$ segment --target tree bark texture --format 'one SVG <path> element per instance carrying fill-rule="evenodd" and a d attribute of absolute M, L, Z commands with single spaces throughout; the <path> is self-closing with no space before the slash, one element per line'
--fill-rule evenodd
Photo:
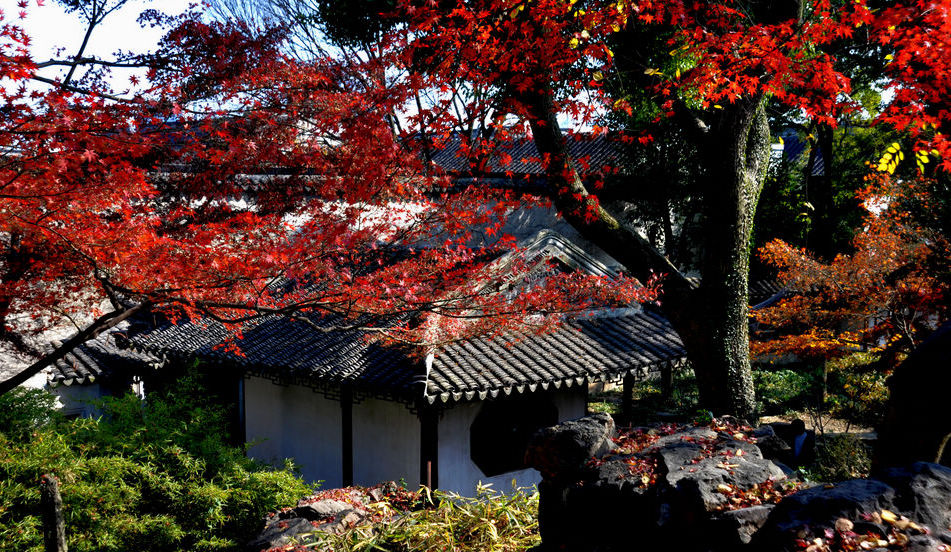
<path fill-rule="evenodd" d="M 763 98 L 751 98 L 726 107 L 711 129 L 701 149 L 710 179 L 704 192 L 704 225 L 701 267 L 702 283 L 687 308 L 672 314 L 672 321 L 681 333 L 697 377 L 701 403 L 717 414 L 726 412 L 746 417 L 755 412 L 755 403 L 749 355 L 748 290 L 750 243 L 755 211 L 766 175 L 770 150 L 770 138 Z"/>
<path fill-rule="evenodd" d="M 531 111 L 530 122 L 536 147 L 547 163 L 546 169 L 552 201 L 564 217 L 586 239 L 594 243 L 626 267 L 632 275 L 644 281 L 654 273 L 664 275 L 663 310 L 682 338 L 698 379 L 702 405 L 717 414 L 732 414 L 744 417 L 754 413 L 755 406 L 749 356 L 748 331 L 748 288 L 749 244 L 755 210 L 765 177 L 770 150 L 768 126 L 762 97 L 747 99 L 725 108 L 701 142 L 703 158 L 712 175 L 706 192 L 704 257 L 702 263 L 702 283 L 698 289 L 662 254 L 640 235 L 625 226 L 598 204 L 597 199 L 587 192 L 577 171 L 572 167 L 549 91 L 533 96 L 528 103 Z"/>

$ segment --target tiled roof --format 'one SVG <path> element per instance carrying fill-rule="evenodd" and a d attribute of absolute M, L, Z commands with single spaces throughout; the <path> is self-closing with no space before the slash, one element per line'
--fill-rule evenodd
<path fill-rule="evenodd" d="M 62 359 L 54 363 L 50 370 L 49 384 L 54 387 L 61 385 L 69 386 L 75 384 L 79 385 L 97 383 L 110 376 L 113 371 L 134 365 L 156 365 L 159 361 L 153 356 L 136 352 L 128 349 L 120 347 L 116 344 L 113 333 L 106 333 L 77 347 Z"/>
<path fill-rule="evenodd" d="M 462 135 L 454 134 L 439 148 L 432 153 L 432 162 L 444 170 L 457 174 L 469 174 L 476 172 L 481 176 L 496 174 L 530 175 L 539 176 L 544 174 L 539 152 L 531 139 L 519 139 L 499 143 L 484 167 L 474 172 L 468 158 L 461 155 Z M 606 166 L 616 167 L 622 163 L 621 144 L 609 136 L 602 135 L 596 136 L 578 134 L 566 136 L 568 148 L 572 159 L 577 160 L 583 159 L 590 170 L 597 171 Z M 499 161 L 505 155 L 511 156 L 511 162 L 505 165 Z"/>
<path fill-rule="evenodd" d="M 777 296 L 779 294 L 787 291 L 786 285 L 776 280 L 765 279 L 763 280 L 752 281 L 749 283 L 748 302 L 751 307 L 768 306 L 762 304 Z"/>
<path fill-rule="evenodd" d="M 304 323 L 277 316 L 270 316 L 243 330 L 241 339 L 235 342 L 240 349 L 241 356 L 224 347 L 231 333 L 223 326 L 215 322 L 167 324 L 132 338 L 131 343 L 135 349 L 181 361 L 199 358 L 211 362 L 234 365 L 249 373 L 286 381 L 328 387 L 351 385 L 382 395 L 404 395 L 410 393 L 417 375 L 413 369 L 420 364 L 410 364 L 404 351 L 367 342 L 366 333 L 357 331 L 319 331 Z M 315 323 L 329 326 L 333 321 L 314 318 Z"/>
<path fill-rule="evenodd" d="M 446 402 L 498 396 L 563 386 L 581 385 L 589 382 L 611 380 L 628 373 L 644 375 L 670 363 L 681 363 L 685 358 L 685 351 L 679 337 L 667 321 L 658 315 L 636 309 L 625 309 L 619 313 L 608 311 L 599 315 L 587 316 L 568 321 L 554 331 L 538 336 L 505 336 L 492 339 L 473 339 L 451 345 L 434 357 L 429 372 L 426 393 L 428 400 Z"/>
<path fill-rule="evenodd" d="M 809 141 L 801 138 L 798 132 L 792 129 L 787 129 L 779 133 L 783 141 L 782 152 L 783 156 L 790 162 L 795 163 L 801 162 L 804 164 L 808 161 L 811 145 Z M 817 147 L 816 154 L 811 172 L 811 176 L 825 175 L 825 164 L 821 149 Z"/>
<path fill-rule="evenodd" d="M 582 384 L 586 382 L 614 379 L 628 373 L 643 374 L 669 363 L 679 363 L 684 357 L 683 345 L 667 322 L 659 316 L 641 311 L 629 310 L 616 315 L 587 317 L 571 321 L 548 334 L 520 339 L 513 336 L 470 340 L 450 345 L 429 361 L 408 354 L 407 350 L 367 342 L 365 333 L 357 331 L 322 332 L 305 324 L 278 317 L 267 318 L 245 332 L 238 344 L 242 352 L 240 356 L 220 346 L 227 338 L 227 329 L 217 324 L 183 323 L 165 326 L 133 338 L 133 346 L 138 350 L 183 360 L 201 358 L 207 361 L 236 365 L 249 373 L 287 382 L 329 388 L 349 385 L 362 392 L 405 400 L 425 399 L 431 402 L 448 402 Z"/>
<path fill-rule="evenodd" d="M 308 324 L 277 316 L 265 317 L 243 330 L 241 339 L 234 342 L 242 353 L 238 354 L 226 347 L 231 333 L 215 322 L 164 324 L 130 338 L 131 345 L 138 351 L 181 361 L 199 358 L 207 361 L 237 366 L 248 373 L 323 389 L 329 393 L 346 385 L 365 393 L 405 400 L 456 401 L 544 389 L 614 379 L 628 373 L 642 374 L 685 359 L 685 352 L 678 336 L 664 318 L 639 309 L 599 310 L 594 315 L 577 318 L 542 336 L 505 335 L 491 339 L 474 339 L 451 344 L 429 358 L 418 350 L 384 346 L 368 339 L 368 333 L 358 330 L 328 331 L 339 319 L 313 316 Z M 529 259 L 544 257 L 559 260 L 566 268 L 611 277 L 612 272 L 556 233 L 544 231 L 525 244 L 519 254 Z M 496 260 L 498 270 L 504 271 L 507 255 Z"/>

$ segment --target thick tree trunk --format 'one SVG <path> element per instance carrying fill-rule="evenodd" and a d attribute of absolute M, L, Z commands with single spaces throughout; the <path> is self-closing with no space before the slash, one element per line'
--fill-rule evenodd
<path fill-rule="evenodd" d="M 814 209 L 813 222 L 810 229 L 808 242 L 810 250 L 821 259 L 830 261 L 834 258 L 836 244 L 833 238 L 836 227 L 834 197 L 832 186 L 833 168 L 832 160 L 834 135 L 832 127 L 824 124 L 817 124 L 815 132 L 818 135 L 812 149 L 816 156 L 821 155 L 822 161 L 822 174 L 813 174 L 813 164 L 816 160 L 811 153 L 810 158 L 810 164 L 807 168 L 807 197 Z"/>
<path fill-rule="evenodd" d="M 550 93 L 532 96 L 530 122 L 536 146 L 548 163 L 546 169 L 552 201 L 562 214 L 579 232 L 625 266 L 634 277 L 646 280 L 653 273 L 666 275 L 662 303 L 664 311 L 684 341 L 701 388 L 701 403 L 716 414 L 751 415 L 755 409 L 749 357 L 747 312 L 749 245 L 753 216 L 764 179 L 769 153 L 769 135 L 762 98 L 751 99 L 728 107 L 721 116 L 718 128 L 712 129 L 704 145 L 705 158 L 713 174 L 708 195 L 702 285 L 696 290 L 672 263 L 637 233 L 626 227 L 600 206 L 585 188 L 577 172 L 572 168 Z"/>
<path fill-rule="evenodd" d="M 673 314 L 674 320 L 686 316 L 688 320 L 675 320 L 677 327 L 690 329 L 681 332 L 698 380 L 701 403 L 715 413 L 725 412 L 747 416 L 756 411 L 749 357 L 748 299 L 749 247 L 755 210 L 765 178 L 770 153 L 769 132 L 762 98 L 753 98 L 727 107 L 711 131 L 701 150 L 710 175 L 705 197 L 703 257 L 701 263 L 702 283 L 687 312 Z"/>

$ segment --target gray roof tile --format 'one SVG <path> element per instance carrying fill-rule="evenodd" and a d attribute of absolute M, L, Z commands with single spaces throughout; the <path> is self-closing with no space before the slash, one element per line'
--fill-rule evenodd
<path fill-rule="evenodd" d="M 139 353 L 117 345 L 113 333 L 106 333 L 77 347 L 62 359 L 54 363 L 50 370 L 49 383 L 54 387 L 61 385 L 70 386 L 98 383 L 111 376 L 115 370 L 136 366 L 153 366 L 160 363 L 159 359 L 149 354 Z"/>
<path fill-rule="evenodd" d="M 248 373 L 325 386 L 351 385 L 363 391 L 410 400 L 422 398 L 443 401 L 525 392 L 540 388 L 573 386 L 585 381 L 612 379 L 645 365 L 654 369 L 684 359 L 683 346 L 668 322 L 655 314 L 639 311 L 627 311 L 619 315 L 584 317 L 570 320 L 549 333 L 538 336 L 506 335 L 488 339 L 473 339 L 448 345 L 436 354 L 423 392 L 419 384 L 425 371 L 423 359 L 406 348 L 389 347 L 367 342 L 362 332 L 352 331 L 323 333 L 303 324 L 276 317 L 266 318 L 245 330 L 239 344 L 243 357 L 219 347 L 227 338 L 227 330 L 220 325 L 183 322 L 177 325 L 168 324 L 132 338 L 133 346 L 139 351 L 180 359 L 202 358 L 208 361 L 241 365 Z"/>

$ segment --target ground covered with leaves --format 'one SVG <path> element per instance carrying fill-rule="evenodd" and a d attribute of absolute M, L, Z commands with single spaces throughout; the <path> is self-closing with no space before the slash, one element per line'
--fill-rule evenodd
<path fill-rule="evenodd" d="M 806 552 L 848 552 L 865 550 L 886 551 L 909 550 L 920 545 L 918 537 L 929 534 L 930 530 L 897 513 L 886 509 L 865 514 L 855 521 L 844 518 L 837 519 L 834 528 L 826 530 L 823 536 L 809 540 L 803 539 L 797 543 Z M 951 547 L 946 544 L 938 544 L 936 552 L 951 552 Z"/>

